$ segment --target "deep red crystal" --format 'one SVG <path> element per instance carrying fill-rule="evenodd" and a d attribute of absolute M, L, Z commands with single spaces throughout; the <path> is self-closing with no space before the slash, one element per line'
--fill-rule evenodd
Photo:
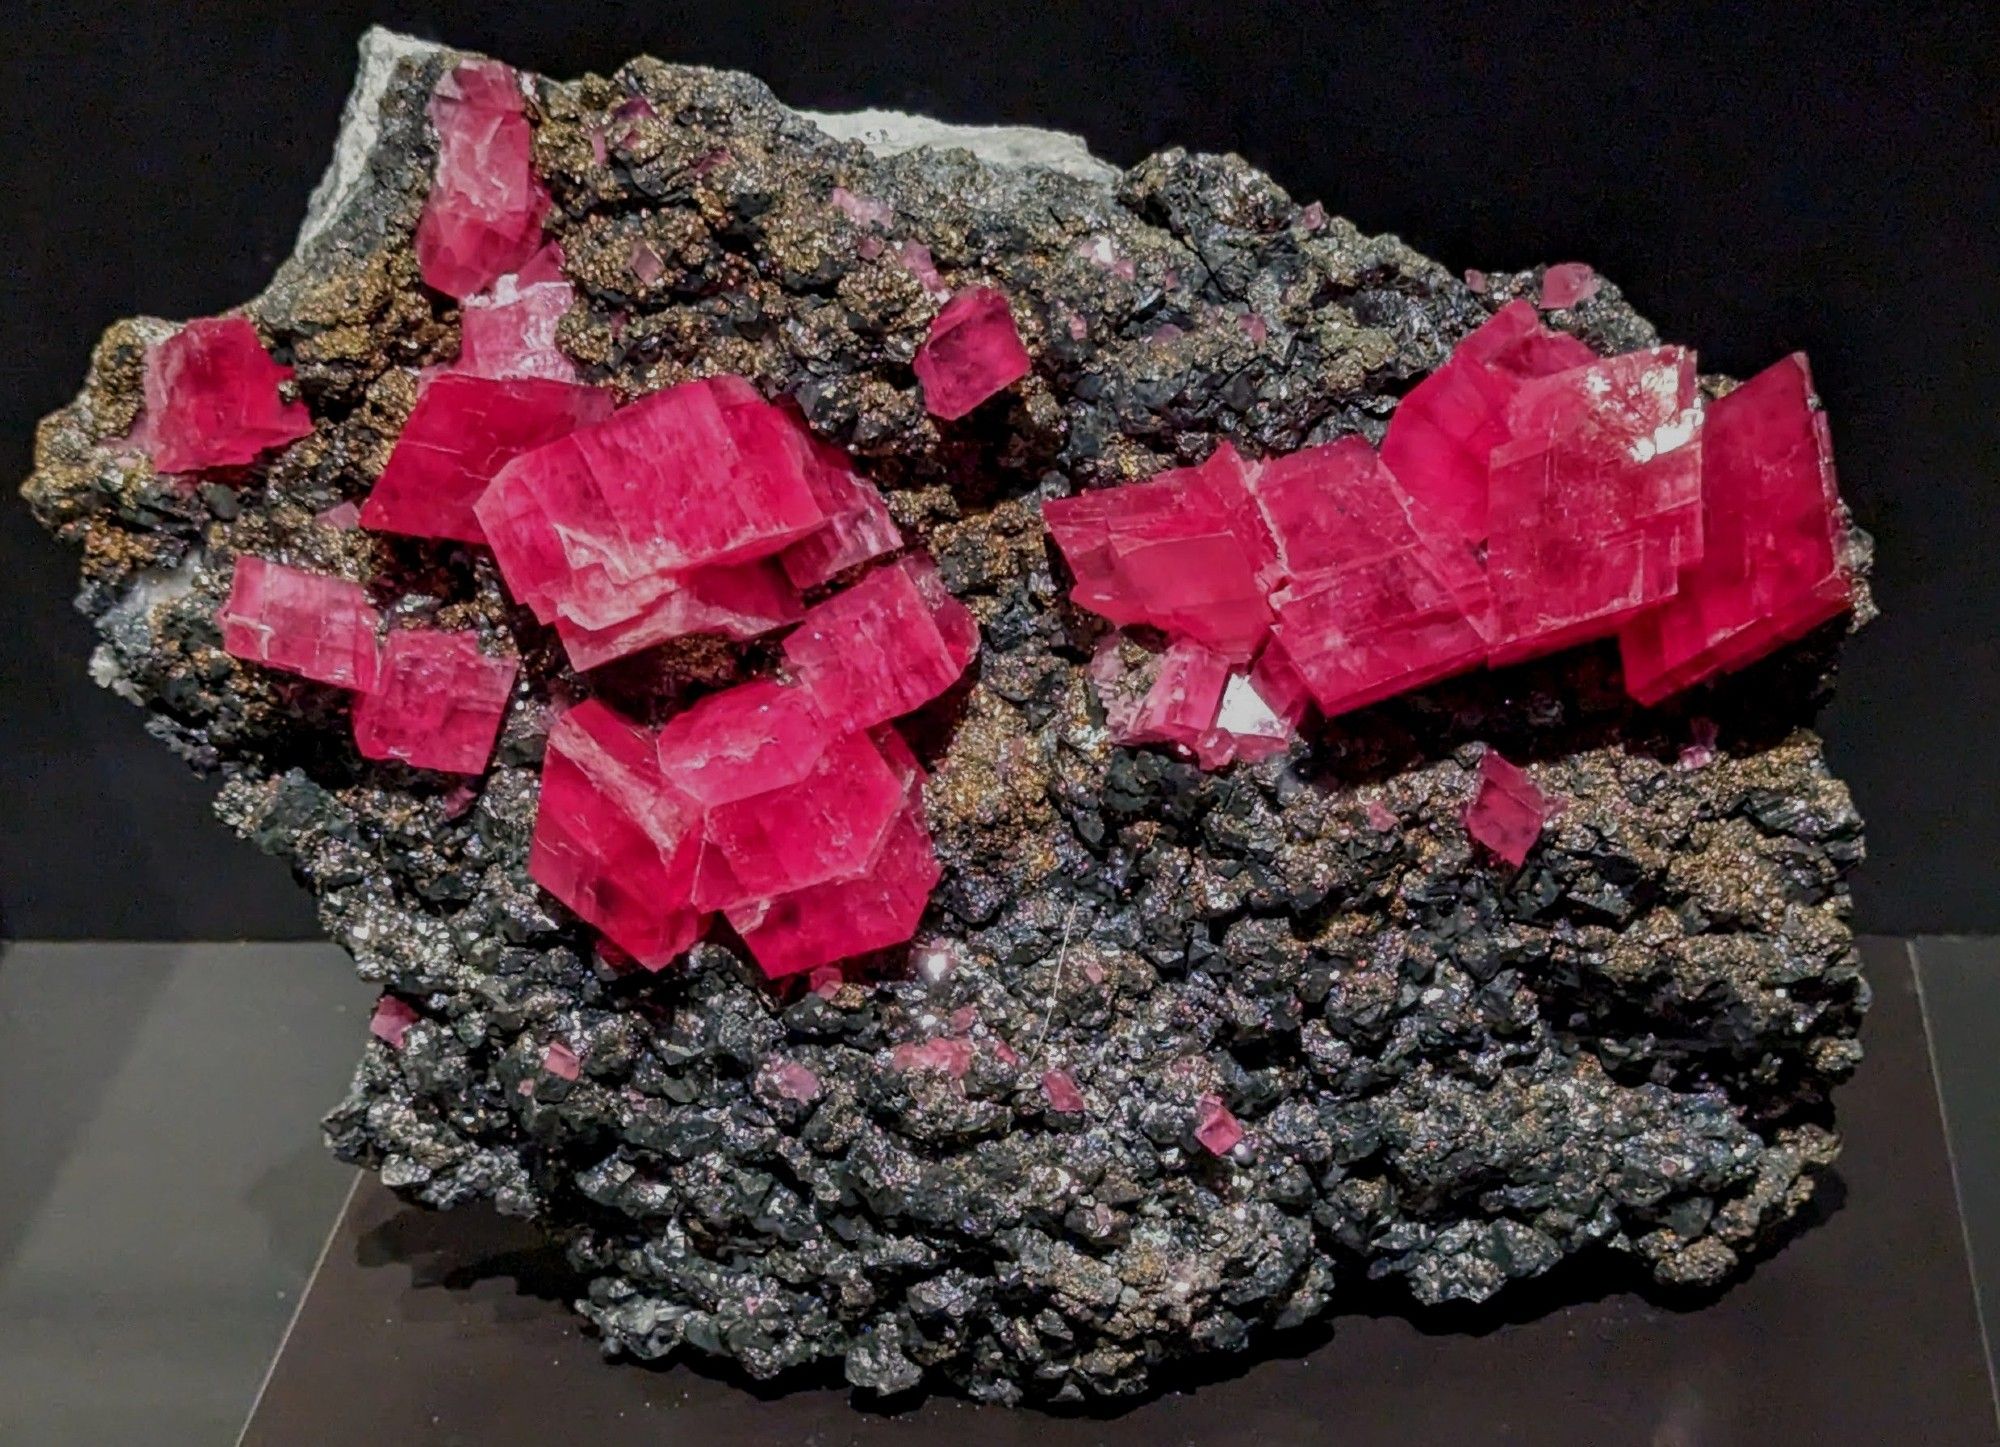
<path fill-rule="evenodd" d="M 246 555 L 237 558 L 229 595 L 217 614 L 225 651 L 238 658 L 344 688 L 367 689 L 376 682 L 378 616 L 359 584 Z"/>
<path fill-rule="evenodd" d="M 1517 867 L 1525 861 L 1552 811 L 1547 798 L 1524 771 L 1504 759 L 1498 752 L 1488 747 L 1482 757 L 1474 796 L 1464 809 L 1463 820 L 1469 835 L 1499 858 Z"/>
<path fill-rule="evenodd" d="M 247 464 L 265 452 L 309 435 L 314 425 L 304 404 L 282 398 L 279 385 L 292 379 L 294 369 L 276 363 L 265 350 L 253 326 L 242 317 L 196 319 L 147 351 L 142 383 L 145 406 L 133 440 L 149 449 L 156 471 L 180 473 Z"/>
<path fill-rule="evenodd" d="M 516 660 L 483 653 L 474 634 L 412 627 L 390 633 L 382 647 L 375 682 L 356 699 L 353 716 L 354 738 L 364 758 L 401 761 L 415 767 L 464 774 L 481 774 L 489 762 L 519 666 Z"/>
<path fill-rule="evenodd" d="M 911 365 L 923 387 L 926 410 L 944 421 L 960 418 L 1031 371 L 1031 359 L 1020 338 L 1004 294 L 994 288 L 976 288 L 956 294 L 939 312 Z"/>
<path fill-rule="evenodd" d="M 783 645 L 787 661 L 824 716 L 846 728 L 862 728 L 905 714 L 947 691 L 962 675 L 979 648 L 979 629 L 969 610 L 946 590 L 930 558 L 915 555 L 880 567 L 812 609 Z"/>

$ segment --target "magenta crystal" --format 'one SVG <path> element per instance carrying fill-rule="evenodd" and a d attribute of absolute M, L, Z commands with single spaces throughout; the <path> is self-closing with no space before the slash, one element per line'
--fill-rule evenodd
<path fill-rule="evenodd" d="M 808 479 L 826 523 L 823 527 L 786 547 L 779 556 L 787 577 L 799 589 L 817 588 L 849 570 L 901 547 L 902 538 L 877 487 L 854 473 L 839 450 L 816 440 L 810 442 L 814 465 L 808 468 Z"/>
<path fill-rule="evenodd" d="M 1620 634 L 1626 689 L 1641 702 L 1654 703 L 1720 672 L 1744 666 L 1850 608 L 1852 585 L 1842 561 L 1843 529 L 1825 413 L 1818 408 L 1804 354 L 1794 354 L 1765 370 L 1708 407 L 1701 440 L 1704 548 L 1699 561 L 1681 568 L 1674 596 L 1631 621 Z"/>
<path fill-rule="evenodd" d="M 1601 283 L 1593 268 L 1586 263 L 1568 262 L 1547 267 L 1541 286 L 1540 306 L 1547 310 L 1570 308 L 1590 299 L 1599 290 Z"/>
<path fill-rule="evenodd" d="M 365 528 L 413 536 L 485 541 L 473 507 L 502 466 L 515 457 L 612 415 L 613 398 L 598 388 L 536 378 L 496 380 L 469 374 L 443 373 L 426 383 L 381 475 L 362 508 L 361 521 Z"/>
<path fill-rule="evenodd" d="M 575 290 L 563 275 L 561 248 L 553 241 L 536 253 L 519 273 L 499 277 L 490 290 L 466 299 L 460 313 L 461 332 L 459 356 L 451 371 L 495 379 L 535 378 L 573 383 L 579 380 L 575 365 L 556 343 L 559 323 L 575 304 Z"/>
<path fill-rule="evenodd" d="M 972 1046 L 967 1040 L 950 1037 L 934 1037 L 920 1042 L 907 1042 L 896 1046 L 891 1053 L 893 1064 L 906 1071 L 929 1071 L 943 1074 L 953 1079 L 962 1079 L 969 1069 L 972 1061 Z"/>
<path fill-rule="evenodd" d="M 303 403 L 284 400 L 279 387 L 293 378 L 293 369 L 276 363 L 265 350 L 253 326 L 242 317 L 196 319 L 147 351 L 143 379 L 144 410 L 133 440 L 149 448 L 157 472 L 180 473 L 247 464 L 265 452 L 310 434 L 314 425 Z"/>
<path fill-rule="evenodd" d="M 1041 1080 L 1041 1087 L 1052 1111 L 1064 1114 L 1082 1113 L 1086 1108 L 1086 1100 L 1074 1079 L 1066 1070 L 1055 1069 L 1044 1073 Z"/>
<path fill-rule="evenodd" d="M 1469 835 L 1499 858 L 1518 868 L 1526 859 L 1552 811 L 1547 798 L 1525 772 L 1488 747 L 1482 756 L 1475 794 L 1464 810 L 1463 819 Z"/>
<path fill-rule="evenodd" d="M 229 596 L 217 613 L 225 650 L 235 657 L 345 688 L 366 690 L 376 679 L 378 616 L 359 584 L 246 555 L 237 558 Z"/>
<path fill-rule="evenodd" d="M 1244 1133 L 1240 1123 L 1220 1097 L 1211 1094 L 1203 1096 L 1198 1103 L 1195 1136 L 1203 1148 L 1216 1157 L 1224 1157 L 1234 1150 L 1242 1140 Z"/>
<path fill-rule="evenodd" d="M 768 1066 L 767 1074 L 772 1090 L 780 1097 L 800 1105 L 809 1104 L 819 1097 L 822 1084 L 814 1071 L 799 1062 L 780 1060 Z"/>
<path fill-rule="evenodd" d="M 940 310 L 911 365 L 923 387 L 926 410 L 944 421 L 960 418 L 1031 371 L 1031 359 L 1020 339 L 1004 293 L 992 288 L 976 288 L 958 293 Z"/>
<path fill-rule="evenodd" d="M 485 654 L 473 633 L 411 627 L 390 633 L 382 647 L 375 682 L 355 700 L 353 733 L 361 755 L 374 760 L 399 760 L 414 767 L 464 774 L 481 774 L 490 760 L 518 667 L 517 660 Z"/>
<path fill-rule="evenodd" d="M 797 591 L 773 559 L 750 563 L 707 567 L 661 577 L 617 590 L 621 603 L 639 608 L 630 616 L 594 629 L 560 614 L 554 626 L 573 667 L 584 671 L 657 645 L 670 639 L 705 634 L 745 641 L 797 622 L 805 612 Z"/>
<path fill-rule="evenodd" d="M 542 1069 L 546 1074 L 568 1081 L 577 1081 L 581 1072 L 581 1061 L 572 1049 L 562 1041 L 550 1041 L 545 1050 L 542 1061 Z"/>
<path fill-rule="evenodd" d="M 378 998 L 370 1019 L 369 1032 L 393 1049 L 400 1050 L 404 1043 L 408 1029 L 420 1019 L 418 1012 L 405 1001 L 393 995 L 385 994 Z"/>
<path fill-rule="evenodd" d="M 417 226 L 416 251 L 424 283 L 460 300 L 487 289 L 499 277 L 520 270 L 542 244 L 541 224 L 551 200 L 532 169 L 533 137 L 517 75 L 510 67 L 487 59 L 461 62 L 438 83 L 428 110 L 439 139 L 436 174 Z"/>
<path fill-rule="evenodd" d="M 783 645 L 785 658 L 824 716 L 848 728 L 864 728 L 908 712 L 946 692 L 964 672 L 979 648 L 979 628 L 970 611 L 947 591 L 929 557 L 913 556 L 874 569 L 857 583 L 812 608 Z"/>

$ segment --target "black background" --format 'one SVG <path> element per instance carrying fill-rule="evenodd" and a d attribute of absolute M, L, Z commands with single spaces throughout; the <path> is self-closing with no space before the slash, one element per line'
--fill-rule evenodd
<path fill-rule="evenodd" d="M 1039 124 L 1075 131 L 1118 165 L 1170 144 L 1243 153 L 1290 189 L 1457 266 L 1504 268 L 1579 257 L 1609 274 L 1668 337 L 1699 347 L 1704 368 L 1744 373 L 1805 347 L 1832 415 L 1844 492 L 1879 541 L 1881 621 L 1856 642 L 1826 731 L 1871 827 L 1871 860 L 1857 882 L 1860 923 L 1877 932 L 1999 932 L 2000 678 L 1995 316 L 2000 314 L 2000 109 L 1992 6 L 1586 4 L 1455 7 L 1417 0 L 1385 5 L 812 3 L 149 5 L 114 5 L 9 5 L 0 95 L 0 476 L 25 476 L 35 420 L 74 393 L 96 334 L 120 315 L 208 315 L 254 294 L 286 251 L 330 148 L 360 33 L 376 21 L 561 76 L 611 69 L 634 52 L 752 71 L 801 108 L 906 108 L 957 121 Z M 74 564 L 7 495 L 0 502 L 7 612 L 0 648 L 0 933 L 46 937 L 311 935 L 311 909 L 280 866 L 236 842 L 206 814 L 209 790 L 141 732 L 137 713 L 86 682 L 89 630 L 69 609 Z"/>

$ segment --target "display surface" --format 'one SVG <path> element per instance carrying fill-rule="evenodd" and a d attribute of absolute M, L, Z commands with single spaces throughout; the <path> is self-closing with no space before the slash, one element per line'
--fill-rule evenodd
<path fill-rule="evenodd" d="M 581 1308 L 614 1349 L 721 1354 L 760 1378 L 820 1364 L 880 1394 L 932 1383 L 998 1401 L 1128 1394 L 1159 1385 L 1177 1357 L 1250 1349 L 1262 1332 L 1339 1312 L 1345 1280 L 1398 1277 L 1421 1302 L 1483 1298 L 1586 1250 L 1628 1252 L 1665 1283 L 1716 1284 L 1798 1212 L 1837 1150 L 1826 1090 L 1852 1070 L 1865 1003 L 1841 878 L 1860 856 L 1860 822 L 1807 725 L 1866 593 L 1866 546 L 1834 495 L 1829 433 L 1800 357 L 1734 387 L 1660 339 L 1586 266 L 1459 276 L 1288 196 L 1238 159 L 1167 152 L 1120 174 L 1061 137 L 791 113 L 749 78 L 648 61 L 568 84 L 378 32 L 294 256 L 241 316 L 114 326 L 77 401 L 44 425 L 28 499 L 82 550 L 98 680 L 147 707 L 152 730 L 222 782 L 219 812 L 314 886 L 329 930 L 385 990 L 352 1092 L 327 1120 L 333 1147 L 424 1205 L 484 1199 L 542 1222 L 592 1280 Z"/>

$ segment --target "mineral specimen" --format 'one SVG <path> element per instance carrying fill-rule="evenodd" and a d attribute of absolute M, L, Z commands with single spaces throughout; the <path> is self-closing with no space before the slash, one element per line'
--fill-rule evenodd
<path fill-rule="evenodd" d="M 1800 359 L 1734 388 L 1661 339 L 1588 267 L 1457 274 L 1286 194 L 1238 159 L 1167 151 L 1118 173 L 1060 137 L 932 150 L 923 129 L 792 113 L 749 78 L 649 61 L 564 83 L 378 32 L 295 254 L 239 317 L 113 327 L 78 398 L 43 427 L 29 501 L 85 558 L 81 603 L 103 638 L 91 668 L 196 767 L 222 772 L 221 816 L 293 864 L 380 997 L 351 1091 L 325 1122 L 334 1149 L 428 1207 L 484 1201 L 540 1221 L 576 1265 L 578 1306 L 614 1353 L 723 1355 L 758 1379 L 837 1370 L 867 1393 L 935 1386 L 1003 1402 L 1127 1396 L 1341 1309 L 1364 1278 L 1404 1283 L 1417 1303 L 1486 1298 L 1575 1256 L 1671 1284 L 1718 1285 L 1793 1222 L 1837 1151 L 1827 1092 L 1853 1068 L 1867 991 L 1850 944 L 1844 876 L 1860 857 L 1860 822 L 1809 728 L 1845 628 L 1868 616 L 1867 547 L 1834 495 L 1826 426 Z"/>

